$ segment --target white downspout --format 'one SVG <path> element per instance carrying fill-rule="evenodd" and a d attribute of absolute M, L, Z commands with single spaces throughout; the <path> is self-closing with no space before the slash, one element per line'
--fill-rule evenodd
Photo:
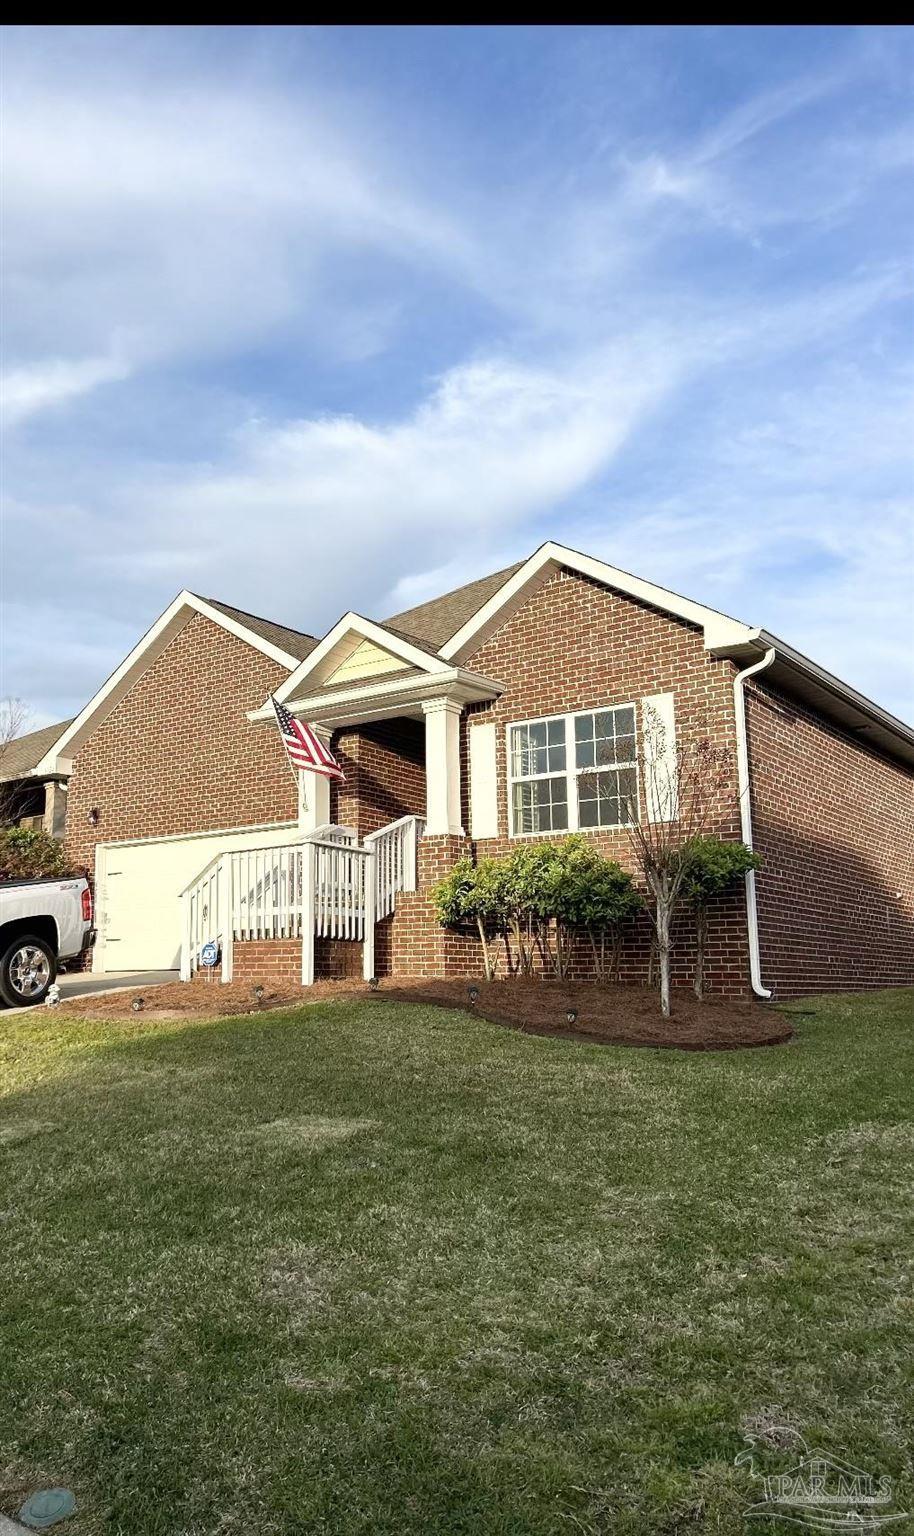
<path fill-rule="evenodd" d="M 747 679 L 769 667 L 776 658 L 776 650 L 771 646 L 761 659 L 738 673 L 734 681 L 734 699 L 736 726 L 738 789 L 742 842 L 751 850 L 753 846 L 749 763 L 744 686 Z M 747 919 L 751 985 L 755 996 L 770 1000 L 773 991 L 763 986 L 761 978 L 755 871 L 750 869 L 745 876 Z"/>

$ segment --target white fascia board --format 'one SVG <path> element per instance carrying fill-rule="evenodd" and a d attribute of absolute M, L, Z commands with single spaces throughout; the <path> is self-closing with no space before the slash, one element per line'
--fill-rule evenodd
<path fill-rule="evenodd" d="M 68 772 L 74 755 L 93 723 L 110 712 L 195 613 L 199 613 L 288 670 L 298 666 L 298 660 L 253 632 L 191 592 L 184 590 L 169 605 L 119 666 L 115 670 L 36 767 L 34 773 Z"/>
<path fill-rule="evenodd" d="M 306 658 L 299 663 L 277 691 L 277 698 L 284 703 L 301 692 L 302 686 L 308 679 L 320 680 L 322 665 L 340 642 L 349 635 L 368 640 L 405 662 L 429 673 L 447 671 L 447 663 L 403 639 L 351 610 L 340 619 Z"/>
<path fill-rule="evenodd" d="M 477 613 L 442 647 L 440 655 L 455 661 L 472 646 L 479 645 L 487 630 L 500 620 L 503 610 L 517 607 L 527 595 L 527 589 L 542 582 L 555 569 L 565 567 L 703 629 L 705 647 L 709 650 L 746 643 L 759 632 L 730 617 L 587 555 L 550 541 L 541 546 Z"/>
<path fill-rule="evenodd" d="M 779 660 L 810 678 L 824 689 L 840 698 L 853 708 L 905 742 L 909 746 L 914 745 L 914 727 L 889 712 L 845 682 L 767 631 L 763 630 L 758 632 L 759 643 L 766 648 L 774 648 Z"/>

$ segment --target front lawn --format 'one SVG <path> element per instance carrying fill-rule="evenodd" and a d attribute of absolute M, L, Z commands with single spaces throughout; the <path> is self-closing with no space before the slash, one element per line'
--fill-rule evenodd
<path fill-rule="evenodd" d="M 697 1054 L 593 1046 L 518 1034 L 456 1012 L 384 1003 L 320 1003 L 276 1014 L 223 1020 L 104 1023 L 47 1012 L 0 1017 L 0 1512 L 13 1513 L 27 1489 L 62 1481 L 80 1502 L 64 1536 L 226 1536 L 248 1532 L 447 1536 L 568 1532 L 629 1536 L 738 1535 L 753 1486 L 733 1459 L 746 1445 L 740 1427 L 773 1409 L 819 1448 L 894 1479 L 900 1507 L 912 1510 L 914 1186 L 914 992 L 898 992 L 793 1005 L 798 1039 L 777 1049 Z"/>

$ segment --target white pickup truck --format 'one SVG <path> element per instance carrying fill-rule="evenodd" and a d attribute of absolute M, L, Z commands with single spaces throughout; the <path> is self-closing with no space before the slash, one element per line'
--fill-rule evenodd
<path fill-rule="evenodd" d="M 48 878 L 0 882 L 0 999 L 10 1006 L 27 1006 L 42 1002 L 55 978 L 59 962 L 73 959 L 87 949 L 94 940 L 92 895 L 86 877 L 73 876 L 62 879 Z"/>

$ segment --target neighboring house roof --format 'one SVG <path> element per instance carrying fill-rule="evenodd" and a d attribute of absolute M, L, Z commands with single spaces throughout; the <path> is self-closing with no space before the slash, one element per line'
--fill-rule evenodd
<path fill-rule="evenodd" d="M 319 640 L 313 636 L 260 617 L 211 597 L 204 599 L 209 605 L 237 622 L 252 633 L 271 643 L 301 661 L 317 646 Z"/>
<path fill-rule="evenodd" d="M 0 781 L 7 782 L 31 775 L 38 764 L 62 734 L 72 723 L 72 718 L 36 730 L 13 739 L 0 749 Z"/>
<path fill-rule="evenodd" d="M 384 626 L 404 633 L 421 644 L 429 645 L 438 650 L 493 597 L 509 578 L 527 562 L 521 561 L 422 604 L 392 616 L 384 622 Z"/>

